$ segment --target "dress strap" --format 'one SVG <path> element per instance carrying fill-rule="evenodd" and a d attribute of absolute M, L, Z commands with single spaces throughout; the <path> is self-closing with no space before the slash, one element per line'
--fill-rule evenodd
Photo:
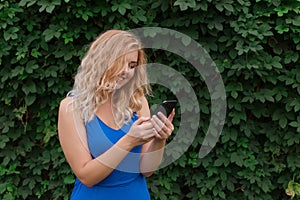
<path fill-rule="evenodd" d="M 66 96 L 67 97 L 74 97 L 75 95 L 74 91 L 69 91 Z"/>

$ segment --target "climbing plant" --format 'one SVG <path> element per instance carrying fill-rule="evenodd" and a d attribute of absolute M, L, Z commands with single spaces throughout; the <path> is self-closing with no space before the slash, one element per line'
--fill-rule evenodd
<path fill-rule="evenodd" d="M 143 27 L 163 27 L 183 33 L 199 43 L 209 54 L 214 61 L 222 77 L 226 91 L 227 108 L 225 125 L 217 144 L 208 155 L 200 159 L 198 153 L 209 125 L 211 98 L 202 76 L 185 60 L 169 52 L 156 50 L 148 51 L 148 61 L 165 64 L 180 72 L 190 83 L 197 95 L 201 116 L 197 135 L 189 149 L 172 164 L 157 171 L 154 175 L 147 179 L 150 192 L 153 199 L 187 199 L 268 200 L 290 199 L 285 190 L 291 186 L 291 181 L 299 184 L 300 162 L 300 97 L 300 66 L 299 62 L 300 42 L 300 0 L 236 0 L 191 0 L 151 1 L 115 0 L 107 1 L 75 0 L 0 0 L 0 7 L 0 131 L 0 199 L 68 199 L 73 186 L 75 178 L 63 155 L 57 136 L 57 118 L 59 103 L 71 88 L 77 68 L 90 43 L 102 32 L 109 29 L 122 29 L 126 30 Z M 167 88 L 155 85 L 153 89 L 154 96 L 148 99 L 150 104 L 156 103 L 172 94 Z M 180 112 L 173 121 L 176 126 L 174 134 L 180 125 Z M 174 84 L 175 89 L 181 90 L 181 84 Z"/>

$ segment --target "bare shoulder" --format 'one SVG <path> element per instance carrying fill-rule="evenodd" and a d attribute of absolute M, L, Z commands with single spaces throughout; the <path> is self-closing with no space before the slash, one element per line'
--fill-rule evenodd
<path fill-rule="evenodd" d="M 65 98 L 61 100 L 59 107 L 59 115 L 63 115 L 71 112 L 72 110 L 72 105 L 73 101 L 72 97 L 65 97 Z"/>
<path fill-rule="evenodd" d="M 66 132 L 63 130 L 69 129 L 71 125 L 72 127 L 73 125 L 72 121 L 73 121 L 72 103 L 72 97 L 67 97 L 63 99 L 62 99 L 59 106 L 58 119 L 58 130 L 59 136 L 62 132 Z"/>
<path fill-rule="evenodd" d="M 85 142 L 86 138 L 85 137 L 86 132 L 84 124 L 80 117 L 77 113 L 73 108 L 73 101 L 72 97 L 65 97 L 60 103 L 59 111 L 58 116 L 58 133 L 60 141 L 64 149 L 67 143 L 68 144 L 71 136 L 73 139 L 73 143 L 74 145 L 77 140 L 77 144 L 81 144 L 79 143 L 83 141 Z M 78 135 L 79 137 L 80 135 L 79 140 L 78 139 Z M 72 147 L 69 148 L 72 149 Z"/>
<path fill-rule="evenodd" d="M 65 97 L 65 98 L 61 100 L 60 105 L 60 109 L 65 108 L 66 108 L 71 105 L 73 100 L 72 97 Z"/>

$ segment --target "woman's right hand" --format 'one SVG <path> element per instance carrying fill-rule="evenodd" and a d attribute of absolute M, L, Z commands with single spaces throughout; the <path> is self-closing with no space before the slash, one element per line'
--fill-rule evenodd
<path fill-rule="evenodd" d="M 155 130 L 153 125 L 150 121 L 150 118 L 148 117 L 141 117 L 133 123 L 129 131 L 125 136 L 127 137 L 127 141 L 134 147 L 134 146 L 138 146 L 146 143 L 153 139 L 155 136 Z"/>

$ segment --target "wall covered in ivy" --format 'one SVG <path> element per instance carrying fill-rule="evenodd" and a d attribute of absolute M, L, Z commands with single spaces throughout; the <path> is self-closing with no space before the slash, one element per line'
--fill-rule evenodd
<path fill-rule="evenodd" d="M 291 199 L 286 193 L 289 181 L 300 182 L 300 61 L 300 0 L 236 0 L 142 0 L 138 1 L 128 0 L 95 1 L 89 0 L 0 0 L 0 155 L 0 199 L 68 199 L 74 182 L 74 177 L 65 159 L 59 144 L 57 133 L 57 112 L 60 101 L 72 87 L 74 75 L 82 57 L 93 39 L 104 30 L 113 29 L 129 29 L 145 27 L 163 27 L 183 33 L 202 45 L 214 61 L 221 75 L 225 86 L 227 106 L 226 119 L 222 133 L 216 145 L 206 157 L 199 159 L 198 153 L 209 125 L 211 98 L 201 75 L 183 59 L 168 52 L 159 50 L 148 51 L 148 62 L 164 63 L 182 74 L 190 83 L 196 93 L 200 109 L 200 117 L 198 133 L 187 151 L 173 163 L 159 170 L 147 180 L 152 199 L 184 200 L 217 199 L 238 200 L 242 199 L 257 200 L 272 200 Z M 149 99 L 150 105 L 170 96 L 170 91 L 161 86 L 154 86 L 153 90 L 154 96 Z M 180 124 L 180 116 L 176 115 L 174 122 L 176 126 L 174 135 Z M 288 194 L 297 194 L 296 190 L 292 188 Z M 179 90 L 182 85 L 174 84 Z"/>

